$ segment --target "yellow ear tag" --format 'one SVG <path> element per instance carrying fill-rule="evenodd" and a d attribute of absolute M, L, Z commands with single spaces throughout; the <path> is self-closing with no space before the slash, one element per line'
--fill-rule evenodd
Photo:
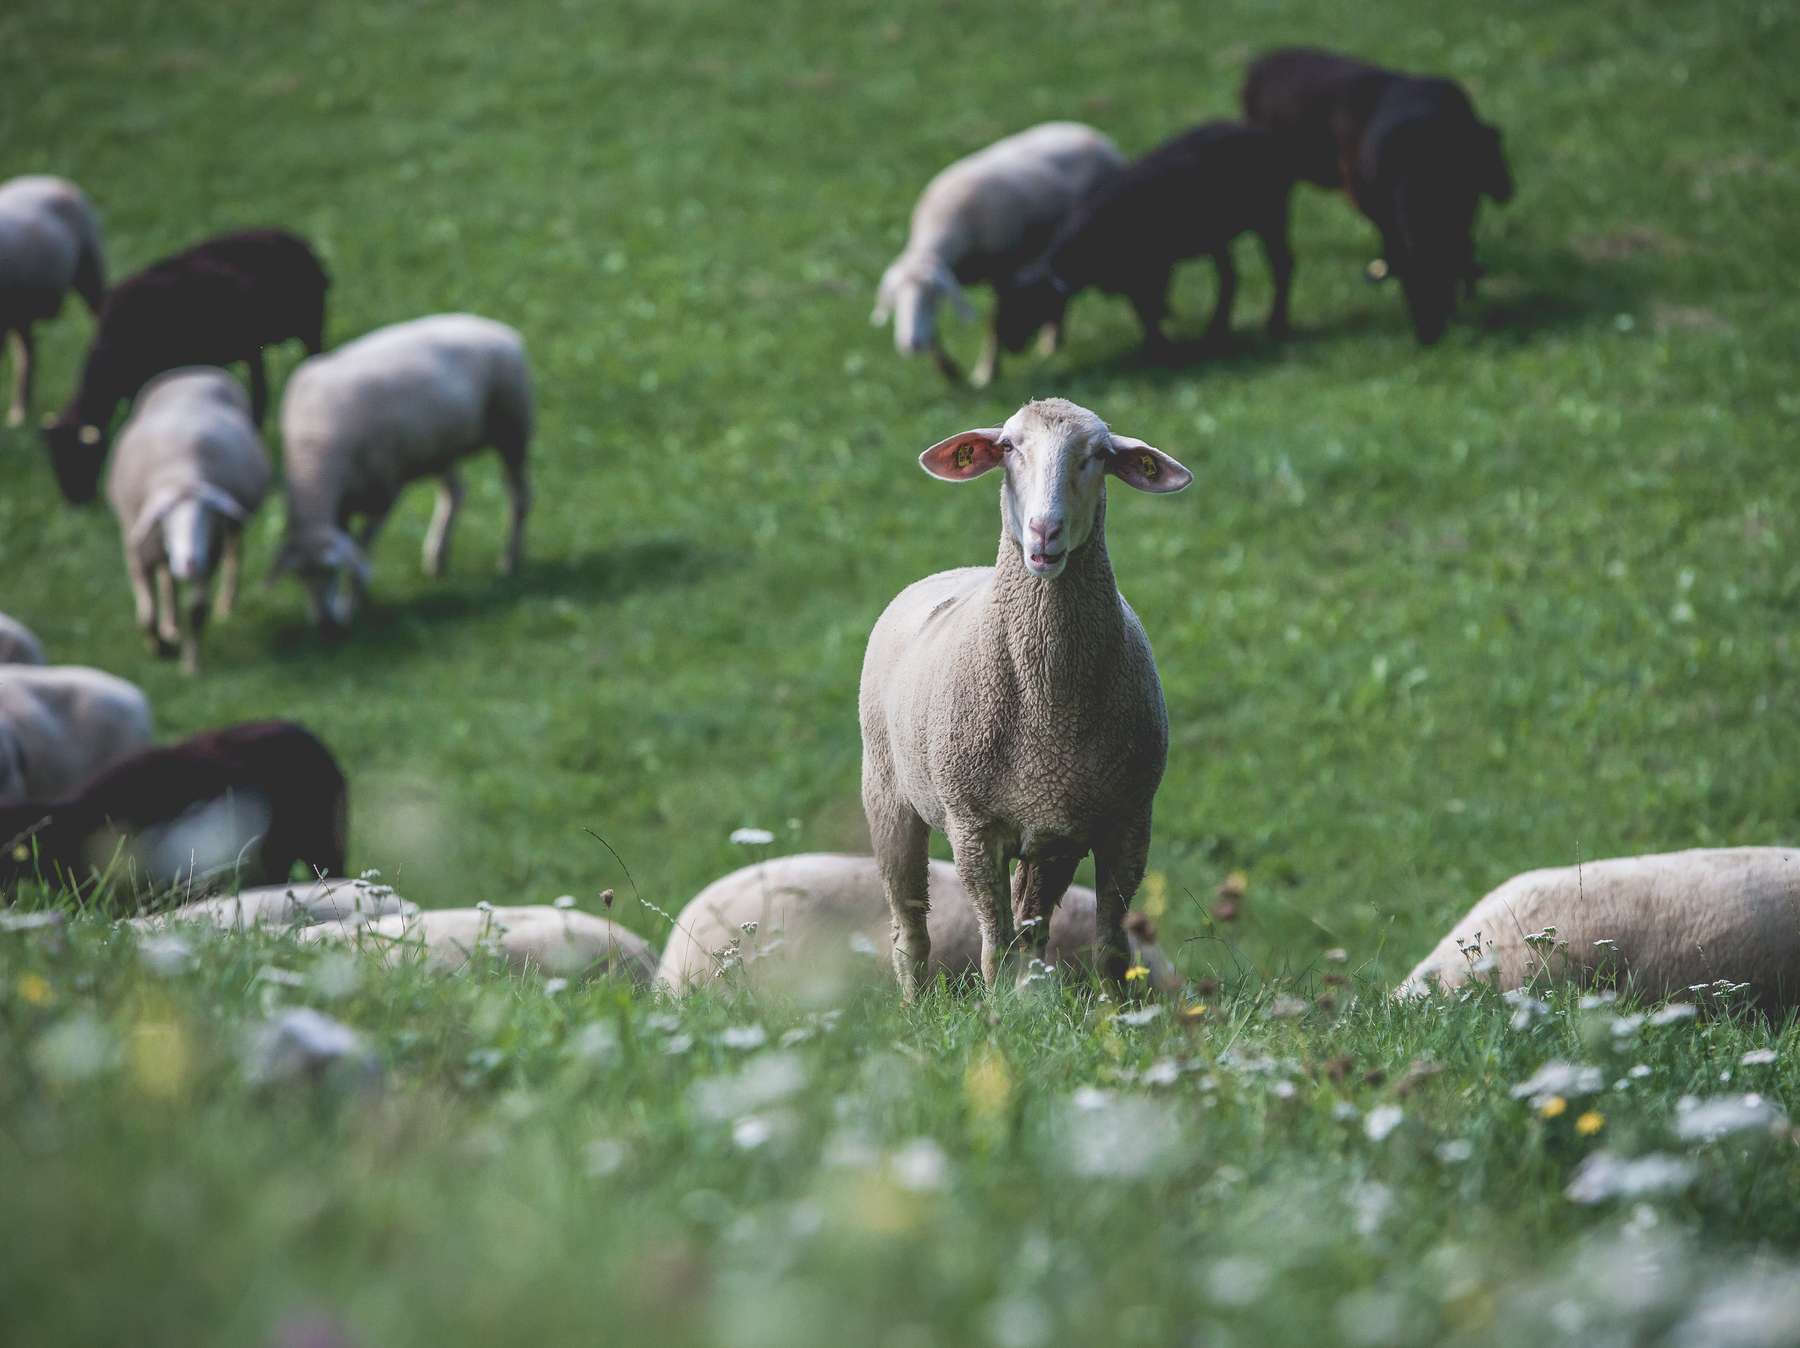
<path fill-rule="evenodd" d="M 964 443 L 955 450 L 955 464 L 958 470 L 966 470 L 972 465 L 973 457 L 973 449 L 970 444 Z"/>
<path fill-rule="evenodd" d="M 1140 457 L 1140 469 L 1144 477 L 1154 481 L 1160 474 L 1160 466 L 1151 455 L 1145 454 Z"/>

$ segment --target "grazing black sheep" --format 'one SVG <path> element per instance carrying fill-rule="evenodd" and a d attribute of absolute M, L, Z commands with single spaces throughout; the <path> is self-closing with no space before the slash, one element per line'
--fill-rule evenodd
<path fill-rule="evenodd" d="M 177 744 L 144 750 L 98 773 L 66 800 L 22 803 L 0 808 L 0 891 L 35 873 L 91 889 L 93 875 L 117 863 L 120 896 L 155 897 L 180 886 L 183 899 L 204 893 L 209 881 L 248 885 L 283 883 L 297 861 L 316 873 L 341 874 L 345 863 L 348 797 L 346 780 L 328 748 L 305 728 L 288 721 L 244 723 L 199 734 Z"/>
<path fill-rule="evenodd" d="M 1044 253 L 1001 289 L 996 324 L 1001 343 L 1016 353 L 1045 323 L 1060 323 L 1068 298 L 1091 286 L 1124 296 L 1133 304 L 1152 350 L 1168 345 L 1162 329 L 1172 271 L 1180 260 L 1210 254 L 1219 275 L 1218 296 L 1206 338 L 1220 344 L 1228 335 L 1237 279 L 1229 248 L 1240 233 L 1257 234 L 1274 275 L 1275 297 L 1267 327 L 1276 337 L 1285 334 L 1294 261 L 1288 241 L 1288 206 L 1294 175 L 1275 136 L 1237 123 L 1213 122 L 1194 128 L 1149 152 L 1084 196 L 1065 219 Z"/>
<path fill-rule="evenodd" d="M 252 420 L 261 425 L 269 401 L 263 347 L 298 338 L 312 355 L 322 351 L 328 275 L 308 244 L 297 235 L 278 229 L 254 229 L 220 235 L 152 265 L 114 285 L 99 313 L 99 324 L 73 397 L 43 432 L 58 482 L 67 500 L 80 504 L 94 498 L 106 452 L 106 436 L 120 402 L 131 399 L 152 376 L 180 366 L 248 363 L 251 379 Z"/>
<path fill-rule="evenodd" d="M 1314 48 L 1287 48 L 1270 53 L 1252 64 L 1241 97 L 1247 120 L 1284 138 L 1300 176 L 1325 188 L 1341 188 L 1382 233 L 1383 260 L 1370 271 L 1373 278 L 1399 277 L 1417 339 L 1427 346 L 1442 337 L 1461 287 L 1471 293 L 1479 271 L 1474 255 L 1473 228 L 1481 195 L 1503 204 L 1513 198 L 1514 186 L 1498 129 L 1480 121 L 1464 89 L 1449 79 L 1412 76 Z"/>

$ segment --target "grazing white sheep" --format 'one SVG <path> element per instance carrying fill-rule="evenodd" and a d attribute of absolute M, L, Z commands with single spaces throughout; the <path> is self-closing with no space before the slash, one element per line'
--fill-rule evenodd
<path fill-rule="evenodd" d="M 522 340 L 511 327 L 472 315 L 446 314 L 393 324 L 301 364 L 287 383 L 281 414 L 288 513 L 286 539 L 272 572 L 297 571 L 309 590 L 315 622 L 338 626 L 347 624 L 370 575 L 369 551 L 404 485 L 426 476 L 439 478 L 439 498 L 424 546 L 424 572 L 441 575 L 463 490 L 457 469 L 459 461 L 491 446 L 501 457 L 511 505 L 510 533 L 499 569 L 509 575 L 519 561 L 531 497 L 525 460 L 534 422 L 532 387 Z M 345 531 L 353 515 L 363 518 L 359 539 Z"/>
<path fill-rule="evenodd" d="M 348 939 L 366 951 L 378 952 L 387 962 L 422 957 L 429 969 L 455 973 L 486 951 L 520 972 L 532 970 L 565 977 L 611 973 L 622 975 L 638 986 L 648 986 L 656 971 L 656 955 L 644 939 L 603 917 L 550 905 L 425 910 L 381 917 L 357 929 L 330 923 L 304 928 L 298 935 L 308 941 Z"/>
<path fill-rule="evenodd" d="M 0 803 L 62 800 L 76 791 L 88 778 L 150 744 L 153 736 L 150 707 L 146 696 L 132 683 L 86 666 L 0 666 Z"/>
<path fill-rule="evenodd" d="M 871 321 L 879 327 L 894 317 L 896 349 L 904 356 L 929 351 L 949 379 L 961 375 L 944 349 L 936 325 L 936 305 L 946 297 L 968 320 L 976 317 L 963 288 L 977 284 L 1003 284 L 1041 252 L 1068 211 L 1082 195 L 1124 165 L 1125 159 L 1110 139 L 1092 128 L 1075 122 L 1048 122 L 1005 138 L 946 167 L 929 182 L 914 208 L 907 245 L 882 276 Z M 984 387 L 995 374 L 999 345 L 991 323 L 971 382 Z M 1045 334 L 1048 348 L 1060 331 L 1060 323 Z"/>
<path fill-rule="evenodd" d="M 326 923 L 350 929 L 389 915 L 409 916 L 419 911 L 417 906 L 402 899 L 390 887 L 359 879 L 328 877 L 294 883 L 246 888 L 235 895 L 220 895 L 197 900 L 161 913 L 129 920 L 131 926 L 151 931 L 175 924 L 207 925 L 237 931 L 259 927 L 303 928 Z"/>
<path fill-rule="evenodd" d="M 0 183 L 0 335 L 10 335 L 14 367 L 14 385 L 6 423 L 14 427 L 24 422 L 30 399 L 34 357 L 33 324 L 56 317 L 70 288 L 76 291 L 97 317 L 106 291 L 105 264 L 97 215 L 78 186 L 61 178 L 32 174 Z"/>
<path fill-rule="evenodd" d="M 879 870 L 873 858 L 835 854 L 804 854 L 773 859 L 737 870 L 708 885 L 679 913 L 658 967 L 657 980 L 680 996 L 719 977 L 743 977 L 760 987 L 781 980 L 810 997 L 873 976 L 892 976 L 891 923 Z M 928 867 L 930 972 L 954 979 L 980 970 L 981 939 L 974 909 L 953 866 L 933 860 Z M 1063 969 L 1090 970 L 1095 956 L 1096 900 L 1092 889 L 1072 885 L 1051 917 L 1046 962 Z M 1166 993 L 1178 989 L 1182 979 L 1158 946 L 1147 923 L 1129 934 L 1133 964 L 1145 966 L 1151 986 Z"/>
<path fill-rule="evenodd" d="M 22 623 L 4 614 L 0 614 L 0 664 L 13 664 L 41 666 L 47 663 L 44 649 L 33 632 Z"/>
<path fill-rule="evenodd" d="M 115 445 L 106 492 L 121 531 L 126 566 L 135 601 L 137 622 L 151 651 L 164 656 L 179 650 L 184 670 L 196 672 L 214 569 L 222 570 L 214 613 L 220 620 L 229 615 L 237 592 L 243 527 L 267 494 L 272 467 L 250 414 L 250 398 L 233 377 L 215 367 L 186 367 L 158 376 L 141 393 Z M 178 618 L 177 588 L 186 589 L 185 624 Z"/>
<path fill-rule="evenodd" d="M 1193 479 L 1179 462 L 1142 441 L 1113 434 L 1097 414 L 1061 398 L 1027 403 L 1003 427 L 966 431 L 923 452 L 925 471 L 948 481 L 967 481 L 1000 467 L 1002 533 L 996 566 L 945 571 L 909 586 L 888 606 L 870 635 L 860 687 L 864 806 L 894 923 L 894 960 L 904 996 L 913 998 L 928 969 L 927 839 L 931 828 L 947 834 L 982 933 L 982 973 L 991 985 L 1014 942 L 1015 925 L 1050 916 L 1084 853 L 1096 857 L 1100 970 L 1116 980 L 1128 966 L 1124 913 L 1142 878 L 1151 832 L 1151 805 L 1165 766 L 1168 730 L 1162 691 L 1148 640 L 1116 586 L 1104 535 L 1107 476 L 1149 493 L 1177 492 Z M 1020 944 L 1041 958 L 1048 929 L 1035 922 Z M 1007 862 L 1021 858 L 1009 911 Z"/>
<path fill-rule="evenodd" d="M 1748 984 L 1755 1002 L 1772 1013 L 1800 1004 L 1800 848 L 1742 847 L 1620 857 L 1518 874 L 1482 898 L 1412 971 L 1395 995 L 1424 995 L 1434 984 L 1452 989 L 1478 977 L 1496 979 L 1501 990 L 1513 990 L 1538 979 L 1587 983 L 1612 976 L 1657 999 L 1678 995 L 1721 979 Z"/>

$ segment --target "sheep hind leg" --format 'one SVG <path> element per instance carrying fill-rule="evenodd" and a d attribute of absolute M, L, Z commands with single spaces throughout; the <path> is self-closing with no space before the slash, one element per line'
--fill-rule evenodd
<path fill-rule="evenodd" d="M 5 420 L 9 427 L 23 426 L 28 414 L 32 386 L 34 346 L 29 327 L 22 325 L 8 333 L 12 356 L 14 380 L 11 404 Z"/>
<path fill-rule="evenodd" d="M 190 582 L 185 609 L 186 622 L 180 638 L 181 667 L 184 673 L 192 675 L 200 672 L 200 645 L 208 614 L 208 596 L 203 582 Z"/>
<path fill-rule="evenodd" d="M 166 656 L 174 653 L 178 647 L 181 639 L 179 627 L 176 588 L 172 573 L 166 565 L 156 567 L 155 574 L 157 618 L 157 631 L 160 643 L 159 654 Z"/>
<path fill-rule="evenodd" d="M 1275 339 L 1285 338 L 1290 332 L 1289 311 L 1295 260 L 1288 238 L 1288 220 L 1285 211 L 1260 233 L 1260 240 L 1271 271 L 1274 287 L 1274 297 L 1267 325 L 1268 334 Z"/>
<path fill-rule="evenodd" d="M 505 484 L 509 500 L 509 529 L 507 541 L 499 562 L 499 573 L 510 577 L 517 569 L 522 557 L 526 521 L 533 502 L 533 495 L 523 451 L 502 457 Z"/>
<path fill-rule="evenodd" d="M 241 571 L 242 529 L 230 528 L 225 531 L 221 549 L 221 576 L 215 597 L 212 615 L 215 621 L 225 620 L 230 616 L 236 601 Z"/>
<path fill-rule="evenodd" d="M 1037 966 L 1046 962 L 1050 926 L 1054 913 L 1075 873 L 1080 858 L 1056 856 L 1031 860 L 1022 860 L 1014 874 L 1012 888 L 1012 915 L 1018 933 L 1017 944 L 1025 963 L 1021 973 L 1021 983 L 1030 978 Z"/>
<path fill-rule="evenodd" d="M 1236 269 L 1227 244 L 1216 251 L 1213 256 L 1218 279 L 1218 291 L 1213 313 L 1202 341 L 1207 348 L 1220 349 L 1228 344 L 1237 285 Z"/>
<path fill-rule="evenodd" d="M 1013 918 L 1004 851 L 999 841 L 977 826 L 960 826 L 952 819 L 949 831 L 957 871 L 974 909 L 982 938 L 981 967 L 984 981 L 990 989 L 1000 984 L 1003 973 L 1011 972 L 1017 961 L 1014 940 Z"/>
<path fill-rule="evenodd" d="M 1150 819 L 1146 816 L 1126 822 L 1095 843 L 1094 852 L 1096 868 L 1096 968 L 1106 980 L 1121 984 L 1129 965 L 1129 941 L 1123 925 L 1126 911 L 1144 876 L 1150 837 Z"/>
<path fill-rule="evenodd" d="M 158 630 L 157 598 L 150 579 L 140 564 L 128 559 L 128 576 L 133 594 L 136 623 L 142 634 L 146 646 L 151 654 L 159 656 L 165 652 Z"/>
<path fill-rule="evenodd" d="M 423 547 L 423 568 L 426 575 L 433 578 L 442 576 L 446 563 L 450 532 L 464 496 L 464 489 L 459 476 L 454 470 L 447 470 L 440 478 L 437 501 Z"/>
<path fill-rule="evenodd" d="M 903 808 L 884 814 L 869 810 L 871 839 L 892 921 L 893 964 L 904 1001 L 914 1002 L 926 983 L 930 956 L 927 826 L 912 810 Z"/>
<path fill-rule="evenodd" d="M 970 382 L 973 387 L 986 388 L 991 384 L 997 372 L 999 359 L 999 341 L 996 328 L 991 321 L 984 332 L 982 348 L 975 366 L 971 373 Z"/>

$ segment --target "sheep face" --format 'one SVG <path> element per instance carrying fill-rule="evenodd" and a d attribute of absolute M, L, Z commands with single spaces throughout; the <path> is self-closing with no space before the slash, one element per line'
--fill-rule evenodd
<path fill-rule="evenodd" d="M 871 321 L 879 327 L 893 317 L 895 349 L 903 356 L 918 355 L 931 349 L 937 344 L 936 309 L 940 299 L 948 297 L 963 317 L 973 319 L 974 312 L 954 275 L 940 262 L 901 258 L 891 265 L 883 275 Z"/>
<path fill-rule="evenodd" d="M 42 434 L 54 476 L 65 499 L 72 504 L 88 504 L 97 496 L 107 449 L 104 432 L 99 426 L 72 421 L 50 420 L 44 424 Z"/>
<path fill-rule="evenodd" d="M 1026 572 L 1042 579 L 1053 579 L 1063 572 L 1070 554 L 1087 543 L 1096 530 L 1105 477 L 1112 476 L 1139 490 L 1156 493 L 1178 492 L 1192 481 L 1192 474 L 1176 460 L 1140 440 L 1113 434 L 1097 415 L 1064 399 L 1051 399 L 1025 404 L 1003 427 L 966 431 L 926 450 L 919 461 L 928 473 L 948 481 L 967 481 L 999 466 L 1005 474 L 1000 498 L 1006 536 L 1019 546 Z"/>
<path fill-rule="evenodd" d="M 278 554 L 270 572 L 271 578 L 290 572 L 297 576 L 307 591 L 315 624 L 329 630 L 346 628 L 354 616 L 358 599 L 370 577 L 370 565 L 359 547 L 344 531 L 335 528 L 287 540 Z"/>

